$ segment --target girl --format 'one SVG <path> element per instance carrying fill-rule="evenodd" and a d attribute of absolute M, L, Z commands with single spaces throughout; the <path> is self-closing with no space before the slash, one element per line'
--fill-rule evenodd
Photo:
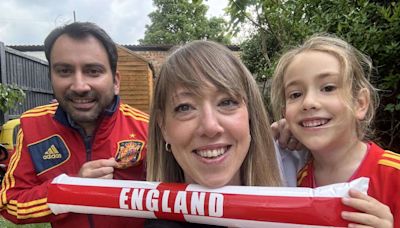
<path fill-rule="evenodd" d="M 368 196 L 355 191 L 349 191 L 350 198 L 344 198 L 343 203 L 361 212 L 342 212 L 343 219 L 350 221 L 349 227 L 357 227 L 356 223 L 371 227 L 400 227 L 400 201 L 398 197 L 400 190 L 400 155 L 382 149 L 374 143 L 367 140 L 368 132 L 368 127 L 372 121 L 377 103 L 376 91 L 366 78 L 370 76 L 372 69 L 372 64 L 369 58 L 341 39 L 328 36 L 317 35 L 312 37 L 301 46 L 284 54 L 279 61 L 274 74 L 271 93 L 271 99 L 276 118 L 285 117 L 292 134 L 306 147 L 311 151 L 312 158 L 298 174 L 298 186 L 305 187 L 316 187 L 341 182 L 346 182 L 363 176 L 370 178 Z"/>

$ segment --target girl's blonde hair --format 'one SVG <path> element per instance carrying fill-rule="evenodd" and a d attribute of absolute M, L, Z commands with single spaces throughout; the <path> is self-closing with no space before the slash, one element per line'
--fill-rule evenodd
<path fill-rule="evenodd" d="M 281 185 L 280 174 L 273 143 L 270 125 L 258 87 L 251 74 L 239 59 L 227 48 L 219 44 L 208 41 L 194 41 L 176 49 L 168 58 L 161 68 L 160 73 L 156 80 L 151 108 L 149 128 L 149 145 L 147 153 L 147 181 L 184 182 L 183 171 L 171 153 L 166 151 L 164 139 L 158 121 L 164 122 L 167 100 L 174 92 L 178 86 L 182 86 L 200 95 L 200 90 L 211 83 L 218 89 L 245 101 L 249 115 L 251 140 L 249 150 L 240 170 L 242 185 L 277 186 Z"/>
<path fill-rule="evenodd" d="M 282 119 L 285 106 L 284 76 L 288 67 L 296 55 L 309 51 L 315 51 L 324 52 L 332 55 L 337 58 L 340 64 L 342 77 L 339 79 L 343 89 L 339 91 L 345 103 L 350 110 L 354 112 L 354 104 L 361 89 L 366 89 L 369 93 L 369 106 L 366 115 L 364 119 L 356 123 L 357 134 L 360 139 L 365 139 L 368 135 L 370 131 L 369 127 L 374 118 L 375 112 L 379 100 L 375 87 L 369 82 L 373 69 L 371 59 L 366 55 L 362 53 L 345 41 L 332 35 L 324 34 L 315 34 L 303 43 L 304 44 L 285 53 L 281 57 L 276 67 L 273 78 L 271 88 L 271 101 L 275 119 Z"/>

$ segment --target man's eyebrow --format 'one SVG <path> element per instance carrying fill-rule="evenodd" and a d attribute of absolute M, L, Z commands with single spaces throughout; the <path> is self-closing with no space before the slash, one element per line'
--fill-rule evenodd
<path fill-rule="evenodd" d="M 60 62 L 56 62 L 58 63 L 53 63 L 53 66 L 70 66 L 71 64 Z"/>
<path fill-rule="evenodd" d="M 60 62 L 51 64 L 52 66 L 51 67 L 53 68 L 58 67 L 62 66 L 60 67 L 70 67 L 73 65 L 66 63 L 65 63 Z"/>
<path fill-rule="evenodd" d="M 83 65 L 86 67 L 104 67 L 104 64 L 96 63 L 88 63 Z"/>

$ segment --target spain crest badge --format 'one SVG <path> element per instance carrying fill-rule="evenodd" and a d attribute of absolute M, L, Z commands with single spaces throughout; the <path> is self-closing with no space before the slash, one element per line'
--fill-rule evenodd
<path fill-rule="evenodd" d="M 116 152 L 115 158 L 118 163 L 117 169 L 118 168 L 119 168 L 123 169 L 131 166 L 136 164 L 137 162 L 141 160 L 141 153 L 143 149 L 144 145 L 144 142 L 139 140 L 125 140 L 119 142 L 118 145 L 117 154 Z"/>

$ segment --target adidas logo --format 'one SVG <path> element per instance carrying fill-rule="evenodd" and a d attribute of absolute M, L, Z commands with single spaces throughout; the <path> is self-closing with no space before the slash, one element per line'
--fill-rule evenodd
<path fill-rule="evenodd" d="M 44 160 L 53 159 L 61 158 L 62 156 L 55 146 L 53 144 L 45 153 L 43 156 L 43 158 Z"/>

